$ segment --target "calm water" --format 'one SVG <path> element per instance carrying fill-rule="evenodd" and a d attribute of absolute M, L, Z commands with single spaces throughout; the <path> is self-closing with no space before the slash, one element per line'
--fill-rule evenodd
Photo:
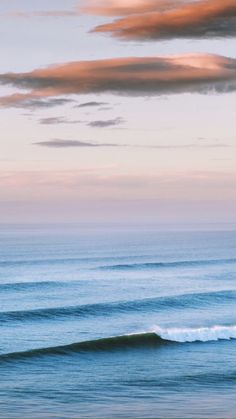
<path fill-rule="evenodd" d="M 43 418 L 98 418 L 102 419 L 123 418 L 141 419 L 176 418 L 236 418 L 236 232 L 162 232 L 134 229 L 92 229 L 45 227 L 15 227 L 0 228 L 0 418 L 14 418 L 34 419 Z"/>

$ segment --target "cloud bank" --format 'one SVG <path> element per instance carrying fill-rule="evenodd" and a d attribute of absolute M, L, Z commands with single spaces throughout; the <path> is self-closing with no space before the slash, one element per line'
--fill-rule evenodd
<path fill-rule="evenodd" d="M 0 193 L 1 199 L 0 212 L 1 220 L 11 222 L 37 222 L 41 220 L 53 222 L 92 221 L 108 221 L 106 220 L 133 222 L 138 219 L 141 224 L 146 220 L 150 223 L 150 216 L 154 222 L 182 222 L 185 226 L 187 221 L 206 222 L 236 222 L 236 202 L 235 189 L 236 175 L 235 171 L 180 171 L 148 173 L 141 171 L 135 174 L 121 171 L 113 167 L 94 167 L 90 169 L 51 171 L 53 170 L 9 171 L 0 170 Z"/>
<path fill-rule="evenodd" d="M 236 0 L 206 0 L 162 2 L 163 1 L 142 1 L 132 2 L 132 6 L 126 10 L 126 6 L 120 7 L 118 0 L 111 3 L 105 2 L 92 2 L 88 10 L 92 13 L 108 15 L 122 15 L 123 17 L 110 23 L 98 26 L 91 32 L 107 32 L 116 37 L 128 40 L 165 40 L 177 38 L 207 38 L 230 37 L 236 36 Z"/>
<path fill-rule="evenodd" d="M 187 55 L 124 58 L 90 61 L 81 61 L 52 66 L 25 73 L 8 73 L 0 74 L 0 84 L 7 85 L 29 92 L 23 93 L 17 92 L 11 95 L 0 97 L 0 106 L 19 106 L 33 100 L 44 100 L 67 95 L 97 93 L 111 93 L 115 94 L 143 96 L 184 93 L 188 92 L 209 93 L 213 92 L 224 93 L 236 90 L 236 60 L 221 56 L 205 54 L 191 54 Z"/>

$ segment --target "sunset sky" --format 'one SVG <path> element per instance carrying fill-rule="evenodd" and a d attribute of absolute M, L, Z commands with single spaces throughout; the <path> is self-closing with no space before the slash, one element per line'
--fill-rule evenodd
<path fill-rule="evenodd" d="M 236 223 L 236 148 L 235 137 L 236 99 L 236 0 L 79 0 L 42 0 L 38 2 L 30 0 L 0 0 L 1 33 L 0 94 L 1 117 L 0 170 L 0 222 L 89 222 L 186 223 Z"/>

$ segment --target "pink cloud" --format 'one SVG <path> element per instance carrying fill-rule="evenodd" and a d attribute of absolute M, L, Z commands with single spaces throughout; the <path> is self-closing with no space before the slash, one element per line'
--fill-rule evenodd
<path fill-rule="evenodd" d="M 236 35 L 236 4 L 235 0 L 200 0 L 196 1 L 187 1 L 173 2 L 173 6 L 169 9 L 161 11 L 159 2 L 147 2 L 147 8 L 142 7 L 141 3 L 129 11 L 129 13 L 124 13 L 124 17 L 107 24 L 98 26 L 92 31 L 97 32 L 109 32 L 114 36 L 129 40 L 145 40 L 183 38 L 227 37 Z M 117 15 L 116 10 L 114 6 L 101 7 L 97 6 L 97 12 L 104 10 L 104 14 Z"/>
<path fill-rule="evenodd" d="M 36 100 L 60 96 L 93 93 L 109 93 L 127 95 L 137 95 L 141 96 L 191 92 L 207 93 L 212 92 L 228 92 L 236 90 L 236 60 L 216 55 L 202 54 L 191 54 L 186 55 L 147 57 L 134 57 L 89 61 L 81 61 L 51 66 L 43 69 L 37 69 L 31 72 L 23 73 L 10 73 L 0 74 L 0 84 L 9 85 L 18 89 L 24 89 L 24 93 L 17 92 L 11 95 L 0 97 L 0 106 L 22 106 L 30 100 Z"/>
<path fill-rule="evenodd" d="M 182 3 L 184 0 L 175 0 L 177 1 L 169 0 L 84 0 L 82 3 L 81 11 L 91 14 L 99 15 L 116 16 L 121 16 L 133 14 L 142 13 L 169 8 L 175 4 Z"/>

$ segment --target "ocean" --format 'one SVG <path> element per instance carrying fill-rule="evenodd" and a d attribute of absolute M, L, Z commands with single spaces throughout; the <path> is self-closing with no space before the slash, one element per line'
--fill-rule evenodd
<path fill-rule="evenodd" d="M 236 231 L 166 231 L 149 227 L 43 226 L 26 226 L 1 226 L 0 231 L 0 418 L 7 419 L 60 419 L 78 418 L 87 419 L 147 419 L 236 418 Z"/>

